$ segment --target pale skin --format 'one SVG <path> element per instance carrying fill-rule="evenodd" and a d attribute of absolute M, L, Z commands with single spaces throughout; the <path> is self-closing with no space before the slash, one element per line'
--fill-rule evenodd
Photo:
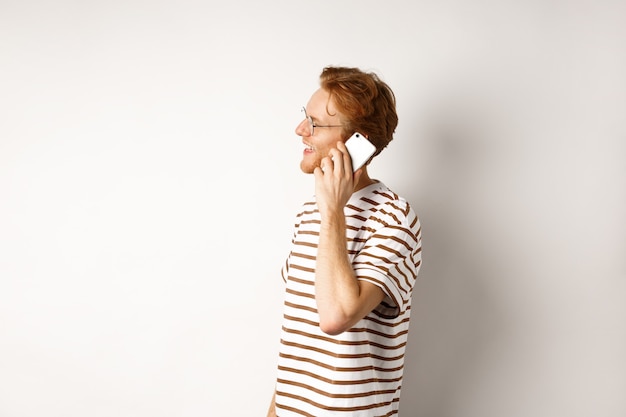
<path fill-rule="evenodd" d="M 350 263 L 346 243 L 346 222 L 343 209 L 354 192 L 373 183 L 367 172 L 367 166 L 362 167 L 353 174 L 350 157 L 344 143 L 341 127 L 316 127 L 312 136 L 308 122 L 305 118 L 296 128 L 296 133 L 301 137 L 306 147 L 301 164 L 302 171 L 314 175 L 316 200 L 321 219 L 321 223 L 316 262 L 315 283 L 315 296 L 320 322 L 320 330 L 331 335 L 337 335 L 349 329 L 370 312 L 384 299 L 385 294 L 379 287 L 366 281 L 358 280 Z M 306 107 L 307 114 L 311 116 L 317 126 L 341 125 L 343 116 L 336 109 L 332 99 L 326 90 L 320 89 L 313 94 Z M 275 417 L 275 394 L 266 416 Z"/>

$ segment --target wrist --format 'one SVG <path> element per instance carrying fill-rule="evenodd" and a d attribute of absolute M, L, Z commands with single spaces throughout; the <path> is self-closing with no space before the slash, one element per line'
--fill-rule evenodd
<path fill-rule="evenodd" d="M 345 227 L 346 222 L 344 213 L 342 209 L 340 210 L 332 209 L 330 210 L 320 211 L 321 219 L 321 225 L 322 229 L 334 229 L 338 227 L 342 228 Z"/>

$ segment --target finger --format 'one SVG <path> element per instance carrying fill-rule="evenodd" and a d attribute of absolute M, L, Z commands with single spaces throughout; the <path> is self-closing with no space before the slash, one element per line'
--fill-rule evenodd
<path fill-rule="evenodd" d="M 344 142 L 339 142 L 337 146 L 337 147 L 342 153 L 344 161 L 344 164 L 346 168 L 346 172 L 353 172 L 352 161 L 352 159 L 347 147 Z"/>
<path fill-rule="evenodd" d="M 363 172 L 363 168 L 359 168 L 358 170 L 354 172 L 354 176 L 353 178 L 354 184 L 358 184 L 359 179 Z"/>
<path fill-rule="evenodd" d="M 340 150 L 336 149 L 331 149 L 329 153 L 333 163 L 333 172 L 340 175 L 344 173 L 345 171 L 345 159 L 343 154 Z"/>
<path fill-rule="evenodd" d="M 327 156 L 322 159 L 320 163 L 320 167 L 324 173 L 333 171 L 333 161 L 331 157 Z"/>

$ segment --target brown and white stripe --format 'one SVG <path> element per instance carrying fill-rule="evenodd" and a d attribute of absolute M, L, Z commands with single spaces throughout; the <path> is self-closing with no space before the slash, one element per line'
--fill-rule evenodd
<path fill-rule="evenodd" d="M 347 245 L 352 265 L 358 278 L 379 286 L 386 294 L 385 300 L 351 329 L 337 336 L 327 335 L 320 330 L 314 291 L 315 264 L 320 225 L 320 218 L 315 201 L 305 203 L 297 217 L 291 252 L 282 270 L 282 276 L 286 284 L 284 315 L 279 358 L 276 392 L 276 407 L 278 417 L 299 416 L 342 416 L 361 417 L 397 415 L 411 307 L 411 294 L 421 263 L 421 230 L 418 218 L 406 201 L 378 182 L 357 192 L 352 196 L 345 209 L 347 228 Z"/>

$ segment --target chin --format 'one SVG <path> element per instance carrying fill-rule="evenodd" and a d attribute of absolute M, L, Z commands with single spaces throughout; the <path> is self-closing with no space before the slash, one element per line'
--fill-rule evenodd
<path fill-rule="evenodd" d="M 303 173 L 308 174 L 312 174 L 315 168 L 315 166 L 311 166 L 310 164 L 306 164 L 303 160 L 300 164 L 300 168 Z"/>

